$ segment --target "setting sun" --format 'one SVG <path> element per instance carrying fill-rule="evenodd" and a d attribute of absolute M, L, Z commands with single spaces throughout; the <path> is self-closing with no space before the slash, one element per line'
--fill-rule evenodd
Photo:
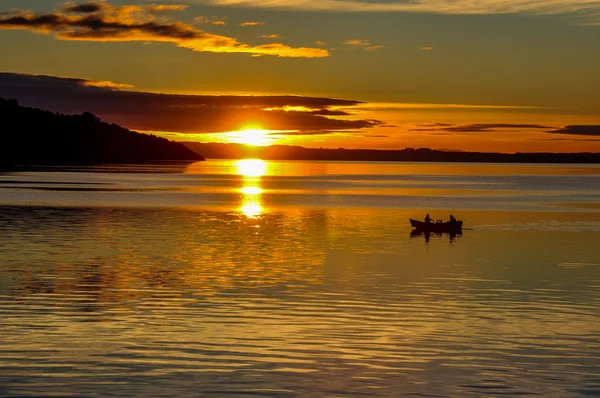
<path fill-rule="evenodd" d="M 268 130 L 264 130 L 259 128 L 251 127 L 253 128 L 246 128 L 239 131 L 232 132 L 227 134 L 231 142 L 244 144 L 248 145 L 259 146 L 264 146 L 268 145 L 272 143 L 272 139 L 269 135 Z"/>

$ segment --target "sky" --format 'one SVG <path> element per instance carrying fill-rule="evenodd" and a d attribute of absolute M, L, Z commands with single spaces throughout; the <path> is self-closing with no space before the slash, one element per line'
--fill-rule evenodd
<path fill-rule="evenodd" d="M 0 7 L 0 97 L 18 99 L 21 104 L 64 113 L 92 112 L 107 121 L 179 141 L 237 142 L 328 147 L 394 149 L 426 147 L 437 149 L 500 152 L 600 152 L 600 1 L 582 0 L 254 0 L 108 1 L 2 0 Z"/>

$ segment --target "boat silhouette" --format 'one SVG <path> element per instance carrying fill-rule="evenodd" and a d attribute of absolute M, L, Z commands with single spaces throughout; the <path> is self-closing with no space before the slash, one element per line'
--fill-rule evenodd
<path fill-rule="evenodd" d="M 462 230 L 463 221 L 452 221 L 444 222 L 440 220 L 433 222 L 428 223 L 412 219 L 409 219 L 412 227 L 419 231 L 428 232 L 458 232 Z"/>

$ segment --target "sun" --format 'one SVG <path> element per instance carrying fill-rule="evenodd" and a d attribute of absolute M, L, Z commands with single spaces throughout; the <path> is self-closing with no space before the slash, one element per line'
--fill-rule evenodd
<path fill-rule="evenodd" d="M 249 145 L 258 146 L 265 146 L 271 144 L 271 137 L 269 137 L 269 131 L 259 128 L 253 127 L 249 127 L 238 131 L 232 132 L 228 134 L 230 140 L 233 142 Z"/>

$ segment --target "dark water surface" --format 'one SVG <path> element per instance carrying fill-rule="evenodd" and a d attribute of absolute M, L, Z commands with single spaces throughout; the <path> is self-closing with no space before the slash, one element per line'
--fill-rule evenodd
<path fill-rule="evenodd" d="M 187 166 L 109 166 L 82 170 L 60 169 L 0 174 L 0 397 L 57 396 L 122 396 L 397 397 L 600 396 L 600 166 L 379 164 L 318 162 L 247 162 L 211 161 Z M 451 211 L 466 227 L 460 235 L 411 236 L 408 218 L 423 218 L 425 211 L 445 220 Z"/>

